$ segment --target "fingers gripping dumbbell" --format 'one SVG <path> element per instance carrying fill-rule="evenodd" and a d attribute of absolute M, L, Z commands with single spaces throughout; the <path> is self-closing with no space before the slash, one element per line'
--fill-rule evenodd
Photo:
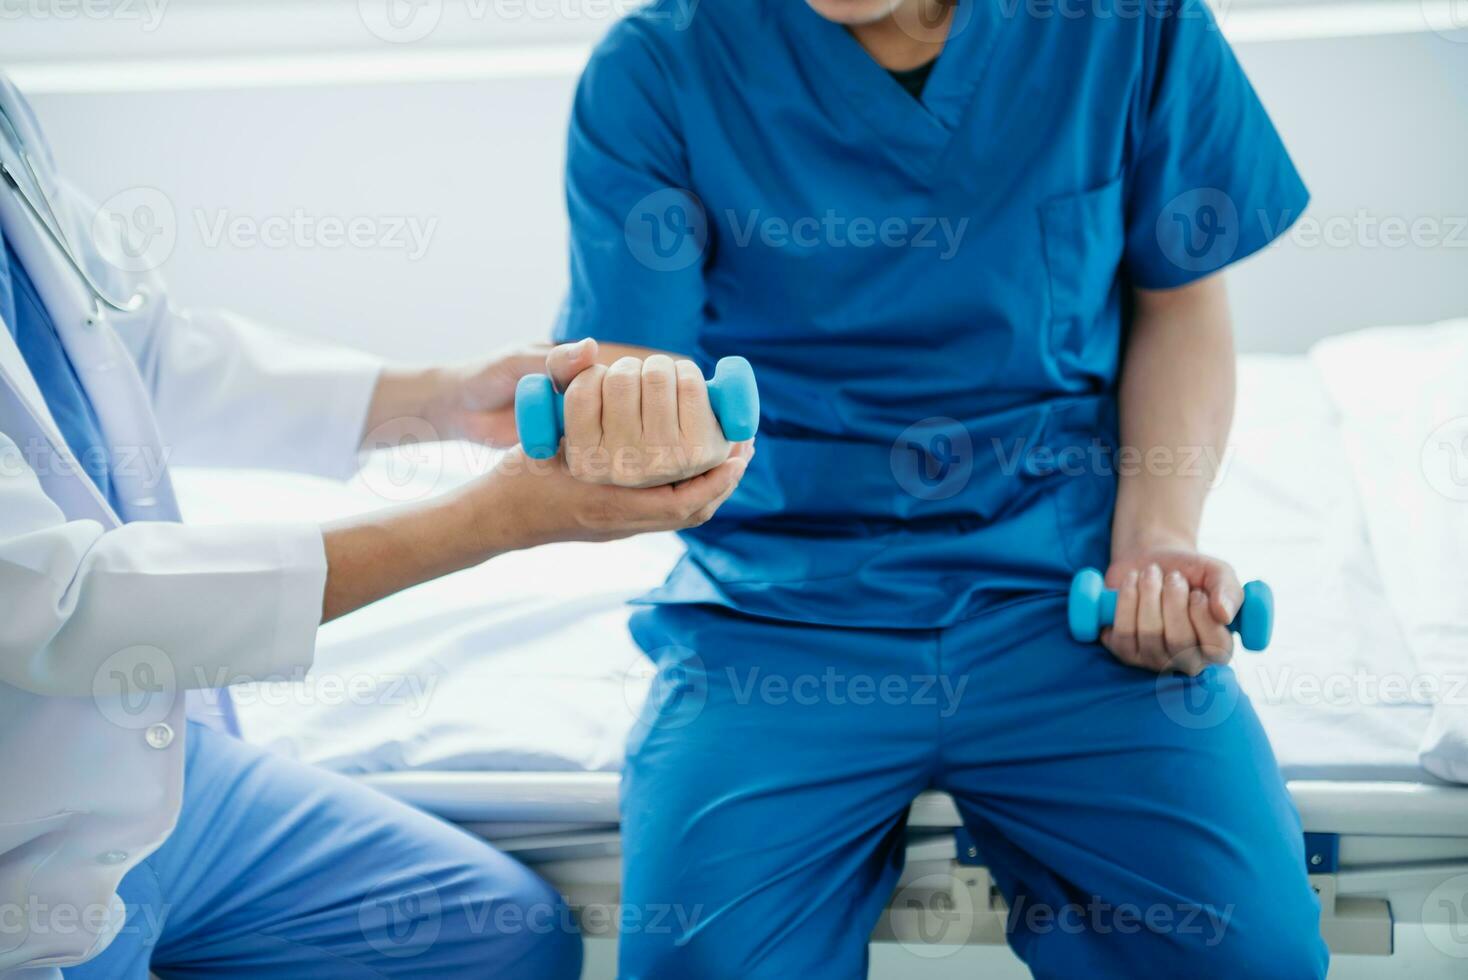
<path fill-rule="evenodd" d="M 535 459 L 547 459 L 556 455 L 564 429 L 564 395 L 556 391 L 550 378 L 542 374 L 523 376 L 517 384 L 515 406 L 516 424 L 522 446 L 527 455 Z M 751 365 L 745 358 L 734 356 L 720 359 L 708 387 L 711 406 L 726 439 L 732 442 L 742 442 L 753 438 L 757 431 L 760 414 L 759 394 Z"/>
<path fill-rule="evenodd" d="M 1098 639 L 1100 631 L 1114 623 L 1118 592 L 1105 588 L 1102 573 L 1091 567 L 1076 574 L 1070 587 L 1068 603 L 1068 623 L 1073 638 L 1079 642 L 1093 642 Z M 1263 651 L 1271 640 L 1274 612 L 1274 602 L 1271 588 L 1263 581 L 1251 581 L 1245 585 L 1243 602 L 1229 629 L 1238 634 L 1243 647 L 1252 651 Z"/>

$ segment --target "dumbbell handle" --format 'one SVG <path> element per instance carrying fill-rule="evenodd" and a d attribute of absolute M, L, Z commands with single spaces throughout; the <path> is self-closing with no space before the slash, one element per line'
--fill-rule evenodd
<path fill-rule="evenodd" d="M 1098 570 L 1087 568 L 1076 574 L 1072 582 L 1068 602 L 1068 621 L 1073 638 L 1080 642 L 1094 642 L 1102 629 L 1114 625 L 1118 592 L 1105 588 L 1102 575 Z M 1229 629 L 1239 634 L 1242 645 L 1250 651 L 1263 651 L 1270 643 L 1274 614 L 1273 590 L 1263 581 L 1252 581 L 1244 585 L 1244 600 Z"/>
<path fill-rule="evenodd" d="M 760 412 L 758 389 L 751 365 L 745 358 L 736 356 L 719 359 L 713 378 L 707 383 L 711 406 L 726 439 L 732 442 L 742 442 L 753 438 L 757 432 Z M 564 429 L 564 395 L 556 391 L 550 378 L 542 374 L 523 376 L 517 384 L 515 409 L 517 429 L 523 449 L 533 459 L 547 459 L 556 455 Z"/>

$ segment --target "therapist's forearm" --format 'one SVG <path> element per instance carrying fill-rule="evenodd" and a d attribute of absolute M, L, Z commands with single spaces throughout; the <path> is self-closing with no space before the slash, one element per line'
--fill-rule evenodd
<path fill-rule="evenodd" d="M 451 372 L 443 368 L 420 369 L 387 367 L 380 372 L 369 406 L 364 426 L 364 436 L 369 435 L 378 444 L 395 444 L 403 438 L 418 434 L 415 430 L 419 421 L 435 421 L 429 418 L 432 406 L 453 383 Z"/>
<path fill-rule="evenodd" d="M 326 622 L 404 589 L 480 563 L 517 546 L 511 539 L 510 526 L 486 518 L 495 508 L 487 506 L 480 493 L 456 492 L 422 503 L 387 509 L 342 521 L 322 528 L 328 568 L 321 621 Z"/>
<path fill-rule="evenodd" d="M 1157 548 L 1194 549 L 1204 504 L 1219 466 L 1231 426 L 1235 395 L 1235 361 L 1231 322 L 1223 276 L 1216 276 L 1180 289 L 1164 292 L 1139 291 L 1120 386 L 1120 432 L 1123 451 L 1112 540 L 1115 557 Z"/>
<path fill-rule="evenodd" d="M 509 450 L 489 473 L 432 500 L 348 519 L 322 528 L 328 568 L 322 603 L 323 623 L 404 589 L 480 563 L 507 552 L 559 541 L 608 541 L 642 533 L 683 529 L 704 523 L 735 490 L 753 451 L 748 444 L 710 471 L 672 485 L 641 489 L 587 483 L 573 477 L 561 460 L 533 461 L 517 448 Z"/>

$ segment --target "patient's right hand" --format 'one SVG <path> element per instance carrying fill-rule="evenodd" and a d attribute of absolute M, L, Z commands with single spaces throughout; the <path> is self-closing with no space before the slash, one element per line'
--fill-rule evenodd
<path fill-rule="evenodd" d="M 553 350 L 547 360 L 548 371 L 565 393 L 563 457 L 572 476 L 583 482 L 630 487 L 654 487 L 686 480 L 712 470 L 730 457 L 733 450 L 712 410 L 706 381 L 695 363 L 655 352 L 618 358 L 609 368 L 595 363 L 583 368 L 587 351 L 579 345 L 564 345 Z M 588 341 L 594 358 L 595 341 Z"/>
<path fill-rule="evenodd" d="M 723 462 L 693 478 L 673 484 L 644 488 L 636 488 L 588 483 L 573 476 L 562 456 L 542 461 L 530 460 L 518 446 L 507 452 L 490 474 L 470 487 L 468 493 L 476 512 L 475 522 L 487 540 L 500 543 L 496 550 L 504 551 L 560 541 L 607 541 L 647 532 L 684 529 L 706 523 L 736 489 L 754 452 L 751 445 L 743 444 Z"/>

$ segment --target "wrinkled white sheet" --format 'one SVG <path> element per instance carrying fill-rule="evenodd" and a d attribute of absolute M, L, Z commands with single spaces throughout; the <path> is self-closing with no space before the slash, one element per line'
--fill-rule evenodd
<path fill-rule="evenodd" d="M 627 632 L 628 600 L 661 582 L 682 549 L 672 536 L 647 536 L 604 545 L 560 544 L 503 556 L 487 564 L 398 594 L 322 628 L 314 667 L 306 678 L 232 688 L 244 736 L 284 754 L 349 774 L 393 770 L 614 770 L 621 767 L 622 744 L 650 683 L 651 670 Z M 285 474 L 231 471 L 181 471 L 175 478 L 189 520 L 262 520 L 288 513 L 319 520 L 413 499 L 454 486 L 483 463 L 482 454 L 450 445 L 442 458 L 435 446 L 418 458 L 375 459 L 350 485 Z"/>
<path fill-rule="evenodd" d="M 648 668 L 627 635 L 625 600 L 658 582 L 677 556 L 675 539 L 657 536 L 609 545 L 560 545 L 512 555 L 387 600 L 323 629 L 315 667 L 307 680 L 236 689 L 245 736 L 295 757 L 348 773 L 402 769 L 615 770 L 650 677 Z M 1422 672 L 1381 582 L 1338 413 L 1315 363 L 1304 357 L 1247 357 L 1241 362 L 1239 411 L 1232 448 L 1205 518 L 1204 546 L 1234 562 L 1243 577 L 1264 577 L 1274 586 L 1279 607 L 1275 644 L 1263 655 L 1241 653 L 1235 664 L 1289 778 L 1424 779 L 1417 751 L 1433 717 L 1432 699 L 1408 688 Z M 289 475 L 183 471 L 176 478 L 190 520 L 277 519 L 283 514 L 325 518 L 447 487 L 484 464 L 483 454 L 450 446 L 445 457 L 425 449 L 413 468 L 377 461 L 346 487 Z M 1451 563 L 1439 572 L 1445 581 L 1458 567 Z"/>
<path fill-rule="evenodd" d="M 1468 783 L 1468 576 L 1464 570 L 1468 560 L 1468 319 L 1425 327 L 1373 329 L 1319 343 L 1311 355 L 1342 418 L 1342 436 L 1385 594 L 1400 621 L 1406 646 L 1414 660 L 1418 687 L 1436 703 L 1420 746 L 1422 765 L 1441 778 Z"/>

